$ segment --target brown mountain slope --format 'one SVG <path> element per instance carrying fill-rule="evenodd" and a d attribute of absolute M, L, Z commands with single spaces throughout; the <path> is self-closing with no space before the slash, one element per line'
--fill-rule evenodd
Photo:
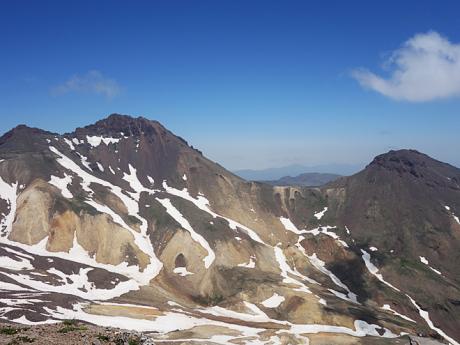
<path fill-rule="evenodd" d="M 25 323 L 72 318 L 104 325 L 157 332 L 160 339 L 206 338 L 210 343 L 279 344 L 333 341 L 337 343 L 391 343 L 401 333 L 442 336 L 454 343 L 456 310 L 446 307 L 441 314 L 429 301 L 440 291 L 445 299 L 456 301 L 458 292 L 454 266 L 435 266 L 438 262 L 427 253 L 430 264 L 442 270 L 442 277 L 420 262 L 413 275 L 427 285 L 416 289 L 407 285 L 408 273 L 400 270 L 414 262 L 422 241 L 406 246 L 412 255 L 402 253 L 402 247 L 386 246 L 384 233 L 390 233 L 397 224 L 409 224 L 403 231 L 406 237 L 412 237 L 418 215 L 413 208 L 429 215 L 431 206 L 409 192 L 400 195 L 408 201 L 395 208 L 393 219 L 360 204 L 379 199 L 379 206 L 387 202 L 386 181 L 430 195 L 429 185 L 420 182 L 413 188 L 411 179 L 398 182 L 393 170 L 399 171 L 407 164 L 397 161 L 392 172 L 381 173 L 374 163 L 361 173 L 320 189 L 277 187 L 242 180 L 211 161 L 155 121 L 113 114 L 106 119 L 63 136 L 21 126 L 0 138 L 0 211 L 3 215 L 0 226 L 0 254 L 4 264 L 0 270 L 0 318 Z M 425 220 L 438 229 L 449 220 L 455 220 L 457 190 L 436 194 L 451 210 Z M 450 249 L 456 246 L 455 223 L 451 222 L 452 229 L 439 233 L 437 239 Z M 427 308 L 435 323 L 431 325 L 419 308 Z M 376 246 L 379 250 L 371 252 L 368 246 Z M 459 176 L 447 176 L 456 182 Z M 375 272 L 380 267 L 383 278 Z M 433 163 L 426 158 L 425 166 Z"/>

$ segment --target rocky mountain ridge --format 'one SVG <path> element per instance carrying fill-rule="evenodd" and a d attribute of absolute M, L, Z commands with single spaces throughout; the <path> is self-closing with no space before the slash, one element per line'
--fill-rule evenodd
<path fill-rule="evenodd" d="M 0 319 L 25 324 L 44 323 L 73 318 L 99 325 L 154 332 L 156 341 L 179 341 L 183 343 L 248 344 L 389 344 L 398 342 L 404 334 L 417 334 L 457 344 L 460 294 L 458 268 L 455 264 L 460 242 L 460 195 L 459 190 L 460 170 L 413 151 L 399 151 L 380 156 L 358 174 L 335 181 L 321 188 L 277 187 L 243 180 L 208 159 L 155 121 L 114 114 L 94 124 L 63 135 L 20 126 L 0 137 L 0 262 Z"/>

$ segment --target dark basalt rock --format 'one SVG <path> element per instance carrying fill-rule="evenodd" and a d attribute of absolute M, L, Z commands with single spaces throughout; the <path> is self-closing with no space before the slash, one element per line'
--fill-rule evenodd
<path fill-rule="evenodd" d="M 138 117 L 136 118 L 128 115 L 112 114 L 105 119 L 98 121 L 94 124 L 81 128 L 77 128 L 74 133 L 69 133 L 66 135 L 76 135 L 77 137 L 81 137 L 87 135 L 111 136 L 117 138 L 125 136 L 131 136 L 138 137 L 142 136 L 153 137 L 173 137 L 181 141 L 185 144 L 188 145 L 186 141 L 183 139 L 174 135 L 170 132 L 157 121 L 147 119 L 143 117 Z"/>

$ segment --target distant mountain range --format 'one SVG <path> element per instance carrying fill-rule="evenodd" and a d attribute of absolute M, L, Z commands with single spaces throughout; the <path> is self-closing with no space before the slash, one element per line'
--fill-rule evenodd
<path fill-rule="evenodd" d="M 342 177 L 319 188 L 278 186 L 244 180 L 209 159 L 156 121 L 114 114 L 107 118 L 68 134 L 58 134 L 23 126 L 16 127 L 0 138 L 0 320 L 28 325 L 75 319 L 99 325 L 149 332 L 155 344 L 236 344 L 295 345 L 318 344 L 367 345 L 460 343 L 460 169 L 413 150 L 390 151 L 377 157 L 360 172 L 348 177 Z M 68 334 L 73 344 L 86 343 L 83 332 Z"/>
<path fill-rule="evenodd" d="M 265 181 L 260 181 L 274 186 L 308 186 L 312 187 L 321 186 L 337 179 L 342 176 L 335 174 L 319 173 L 304 173 L 293 177 L 289 176 L 285 176 L 279 179 L 275 180 Z"/>
<path fill-rule="evenodd" d="M 351 175 L 361 170 L 366 164 L 359 165 L 357 164 L 329 164 L 310 166 L 295 164 L 293 165 L 256 170 L 258 169 L 242 169 L 233 171 L 236 175 L 249 181 L 266 181 L 277 180 L 286 176 L 295 176 L 306 173 L 318 173 L 333 174 L 345 176 Z"/>

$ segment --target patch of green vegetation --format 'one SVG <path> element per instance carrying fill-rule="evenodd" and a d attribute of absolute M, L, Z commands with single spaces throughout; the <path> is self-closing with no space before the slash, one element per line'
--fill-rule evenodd
<path fill-rule="evenodd" d="M 208 222 L 209 223 L 205 223 L 205 231 L 213 232 L 214 231 L 218 229 L 215 225 L 213 225 Z"/>
<path fill-rule="evenodd" d="M 109 336 L 101 334 L 100 333 L 97 337 L 98 340 L 101 341 L 105 342 L 109 342 L 110 340 Z"/>
<path fill-rule="evenodd" d="M 140 341 L 138 339 L 132 338 L 128 340 L 128 345 L 140 345 Z"/>
<path fill-rule="evenodd" d="M 86 198 L 80 195 L 76 196 L 72 199 L 68 203 L 69 208 L 76 214 L 80 214 L 80 212 L 83 212 L 93 216 L 97 215 L 99 212 L 93 207 L 85 203 Z"/>
<path fill-rule="evenodd" d="M 77 320 L 73 319 L 67 319 L 62 322 L 65 326 L 72 326 L 77 325 L 78 321 L 77 323 Z"/>
<path fill-rule="evenodd" d="M 417 271 L 426 269 L 425 268 L 425 266 L 420 262 L 407 259 L 407 258 L 402 257 L 400 258 L 399 259 L 399 266 L 401 270 L 409 271 L 411 270 L 415 270 Z"/>
<path fill-rule="evenodd" d="M 0 328 L 0 334 L 5 335 L 14 335 L 20 332 L 20 329 L 18 329 L 10 327 L 3 327 L 5 328 Z"/>
<path fill-rule="evenodd" d="M 193 299 L 198 303 L 207 306 L 214 306 L 218 304 L 224 300 L 224 296 L 223 296 L 220 294 L 211 294 L 213 295 L 205 296 L 195 296 Z"/>
<path fill-rule="evenodd" d="M 157 228 L 164 228 L 177 227 L 179 226 L 177 222 L 166 212 L 165 212 L 163 207 L 161 206 L 157 206 L 160 204 L 151 204 L 153 205 L 149 209 L 151 215 L 151 219 L 155 222 Z"/>
<path fill-rule="evenodd" d="M 64 327 L 59 330 L 58 329 L 58 333 L 66 333 L 78 331 L 83 331 L 87 330 L 87 328 L 83 326 L 79 326 L 78 323 L 78 321 L 74 319 L 70 319 L 68 320 L 64 320 L 63 323 Z"/>
<path fill-rule="evenodd" d="M 433 271 L 426 265 L 417 260 L 417 261 L 410 260 L 405 258 L 400 258 L 399 261 L 399 267 L 397 267 L 401 273 L 410 274 L 412 275 L 423 274 L 432 280 L 439 281 L 439 275 Z"/>
<path fill-rule="evenodd" d="M 125 345 L 125 343 L 123 339 L 119 338 L 118 338 L 114 341 L 116 345 Z"/>
<path fill-rule="evenodd" d="M 25 336 L 19 336 L 21 337 L 16 337 L 16 338 L 7 343 L 7 345 L 17 345 L 29 343 L 33 343 L 35 340 L 36 339 Z"/>
<path fill-rule="evenodd" d="M 143 223 L 136 217 L 131 215 L 127 215 L 128 223 L 133 224 L 131 225 L 139 224 L 139 225 Z"/>

